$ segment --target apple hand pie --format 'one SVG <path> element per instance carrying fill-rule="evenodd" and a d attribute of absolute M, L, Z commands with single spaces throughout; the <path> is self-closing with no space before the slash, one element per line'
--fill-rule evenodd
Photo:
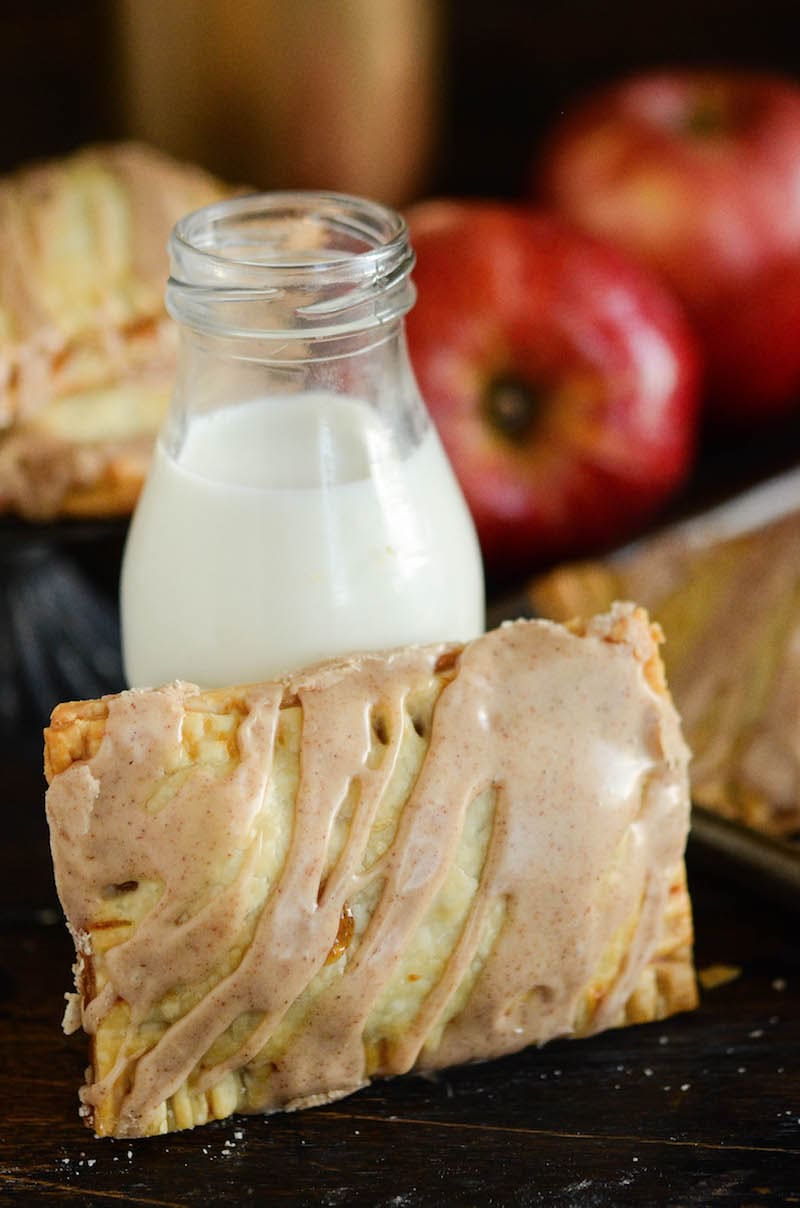
<path fill-rule="evenodd" d="M 170 229 L 181 215 L 224 196 L 223 186 L 199 169 L 179 164 L 153 149 L 133 144 L 92 147 L 65 159 L 28 167 L 0 180 L 0 511 L 37 519 L 67 515 L 109 515 L 130 511 L 146 472 L 151 448 L 167 404 L 176 362 L 176 331 L 164 308 L 163 296 L 168 267 L 166 244 Z"/>
<path fill-rule="evenodd" d="M 606 607 L 616 598 L 629 595 L 644 602 L 668 636 L 664 656 L 670 683 L 692 753 L 691 782 L 693 800 L 699 805 L 772 835 L 800 833 L 800 507 L 737 533 L 733 505 L 724 505 L 715 512 L 654 537 L 603 563 L 589 562 L 562 567 L 532 584 L 531 597 L 536 614 L 562 620 Z M 773 500 L 763 487 L 735 505 L 746 515 Z M 786 501 L 798 500 L 800 478 L 785 479 Z"/>
<path fill-rule="evenodd" d="M 437 645 L 334 660 L 278 682 L 205 692 L 185 683 L 56 707 L 46 737 L 47 805 L 57 886 L 77 948 L 76 995 L 70 995 L 64 1028 L 85 1027 L 92 1058 L 82 1095 L 82 1114 L 99 1135 L 134 1137 L 185 1128 L 236 1112 L 262 1112 L 331 1102 L 382 1076 L 493 1057 L 559 1036 L 583 1036 L 620 1024 L 652 1020 L 695 1005 L 691 918 L 682 862 L 688 822 L 687 750 L 663 679 L 655 632 L 640 609 L 619 604 L 608 614 L 568 629 L 548 622 L 513 622 L 462 647 Z"/>

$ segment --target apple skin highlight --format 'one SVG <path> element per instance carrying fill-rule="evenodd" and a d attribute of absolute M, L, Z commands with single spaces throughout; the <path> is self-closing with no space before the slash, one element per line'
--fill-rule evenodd
<path fill-rule="evenodd" d="M 678 304 L 655 278 L 616 250 L 573 229 L 561 219 L 513 205 L 481 202 L 433 201 L 419 204 L 408 217 L 415 251 L 418 300 L 406 323 L 414 371 L 475 519 L 488 572 L 496 577 L 511 576 L 549 560 L 603 548 L 636 532 L 684 481 L 694 454 L 698 416 L 700 365 L 695 339 Z"/>
<path fill-rule="evenodd" d="M 800 396 L 800 87 L 785 78 L 745 71 L 684 69 L 639 75 L 597 92 L 571 110 L 554 131 L 532 175 L 532 192 L 587 232 L 608 239 L 658 272 L 683 301 L 698 332 L 707 366 L 708 409 L 715 421 L 739 426 L 796 410 Z"/>

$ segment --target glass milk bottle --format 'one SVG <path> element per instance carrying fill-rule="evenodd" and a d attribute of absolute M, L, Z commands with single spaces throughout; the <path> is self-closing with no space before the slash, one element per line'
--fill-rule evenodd
<path fill-rule="evenodd" d="M 380 205 L 334 194 L 291 193 L 254 196 L 219 203 L 185 217 L 172 231 L 167 306 L 181 327 L 181 363 L 173 400 L 130 531 L 122 571 L 121 596 L 125 669 L 131 686 L 156 685 L 179 677 L 207 687 L 256 681 L 335 655 L 412 643 L 470 639 L 484 624 L 482 567 L 472 520 L 418 391 L 406 350 L 403 318 L 416 297 L 409 276 L 414 260 L 403 218 Z"/>

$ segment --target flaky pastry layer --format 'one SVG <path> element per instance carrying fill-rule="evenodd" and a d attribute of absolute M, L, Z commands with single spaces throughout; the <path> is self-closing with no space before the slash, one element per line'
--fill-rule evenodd
<path fill-rule="evenodd" d="M 0 510 L 39 520 L 61 515 L 107 515 L 129 511 L 141 486 L 153 441 L 163 415 L 176 363 L 176 333 L 164 309 L 163 294 L 168 268 L 166 245 L 170 230 L 181 215 L 224 196 L 224 188 L 206 173 L 136 143 L 93 147 L 66 158 L 25 168 L 0 180 Z"/>
<path fill-rule="evenodd" d="M 376 1077 L 495 1056 L 559 1035 L 583 1036 L 607 1027 L 655 1019 L 695 1005 L 691 917 L 682 859 L 688 818 L 687 755 L 662 677 L 655 635 L 642 612 L 622 606 L 571 631 L 546 623 L 517 622 L 465 646 L 416 648 L 335 661 L 277 683 L 203 692 L 188 684 L 59 706 L 45 735 L 49 818 L 58 889 L 77 945 L 76 988 L 64 1026 L 88 1030 L 92 1055 L 81 1110 L 99 1135 L 138 1136 L 185 1128 L 238 1111 L 265 1111 L 331 1101 Z"/>
<path fill-rule="evenodd" d="M 697 804 L 763 832 L 778 835 L 800 834 L 800 508 L 738 536 L 721 539 L 690 540 L 678 530 L 652 538 L 624 557 L 563 567 L 534 582 L 530 595 L 537 614 L 561 621 L 607 608 L 613 599 L 631 596 L 641 601 L 661 624 L 667 638 L 664 656 L 671 687 L 693 755 L 691 768 L 692 796 Z"/>

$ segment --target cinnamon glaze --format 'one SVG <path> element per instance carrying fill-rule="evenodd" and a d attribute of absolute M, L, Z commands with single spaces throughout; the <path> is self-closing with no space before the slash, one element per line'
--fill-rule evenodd
<path fill-rule="evenodd" d="M 187 754 L 188 719 L 212 707 L 216 695 L 182 684 L 109 698 L 104 738 L 95 754 L 54 777 L 47 804 L 58 890 L 69 922 L 83 946 L 95 944 L 97 923 L 111 909 L 109 893 L 150 894 L 148 910 L 103 955 L 101 979 L 82 979 L 84 1028 L 96 1034 L 112 1009 L 128 1004 L 128 1045 L 111 1071 L 82 1091 L 90 1111 L 112 1096 L 119 1098 L 118 1135 L 141 1135 L 161 1105 L 185 1085 L 202 1092 L 234 1072 L 240 1110 L 268 1110 L 329 1100 L 362 1086 L 371 1076 L 497 1056 L 533 1042 L 614 1025 L 659 945 L 670 883 L 682 858 L 688 823 L 687 754 L 674 709 L 653 673 L 655 644 L 643 613 L 621 604 L 577 634 L 547 622 L 515 622 L 459 648 L 434 646 L 338 660 L 280 682 L 244 688 L 225 698 L 242 716 L 229 744 L 235 758 Z"/>

